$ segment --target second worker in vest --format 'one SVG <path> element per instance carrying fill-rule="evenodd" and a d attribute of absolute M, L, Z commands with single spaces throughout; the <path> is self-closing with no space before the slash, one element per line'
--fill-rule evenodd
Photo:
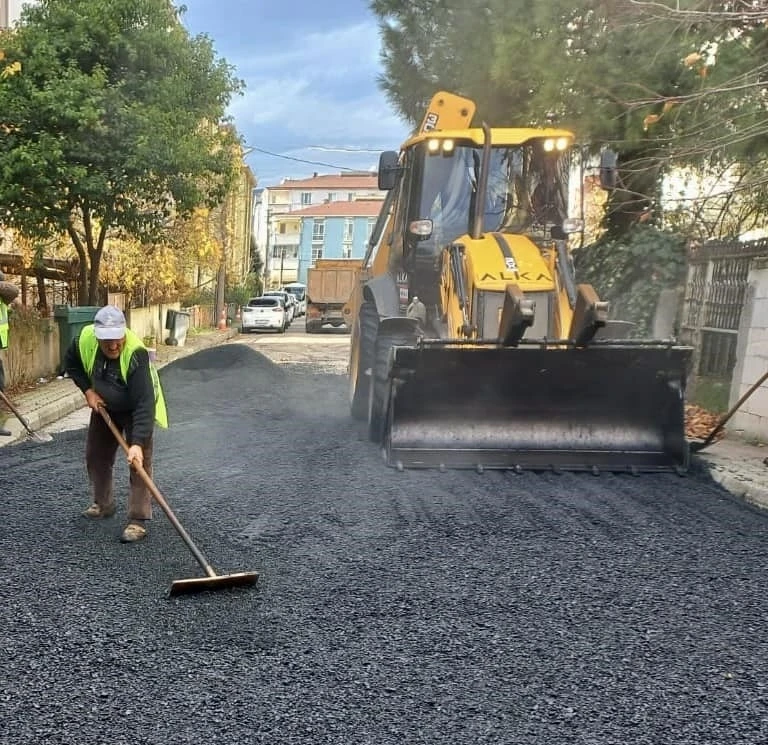
<path fill-rule="evenodd" d="M 93 324 L 85 327 L 66 352 L 65 366 L 67 373 L 84 394 L 88 405 L 92 410 L 86 440 L 86 466 L 91 487 L 93 503 L 82 514 L 90 519 L 111 517 L 117 510 L 113 490 L 113 467 L 119 445 L 97 408 L 103 405 L 119 430 L 123 433 L 129 447 L 128 460 L 130 465 L 141 465 L 150 477 L 152 472 L 153 437 L 154 423 L 167 428 L 166 408 L 157 372 L 150 362 L 148 352 L 138 335 L 127 328 L 124 314 L 117 307 L 107 305 L 97 312 Z M 145 483 L 134 470 L 130 468 L 130 489 L 128 501 L 128 522 L 120 537 L 122 542 L 136 542 L 147 535 L 146 522 L 152 515 L 151 495 Z"/>
<path fill-rule="evenodd" d="M 9 341 L 9 308 L 12 303 L 17 302 L 19 291 L 15 285 L 6 281 L 5 275 L 0 270 L 0 391 L 4 391 L 5 387 L 5 373 L 2 356 L 2 351 L 8 347 Z M 12 432 L 0 426 L 0 436 L 10 436 Z"/>

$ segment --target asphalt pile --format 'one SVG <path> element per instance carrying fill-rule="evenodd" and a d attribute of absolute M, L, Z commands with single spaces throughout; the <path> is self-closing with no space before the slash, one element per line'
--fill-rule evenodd
<path fill-rule="evenodd" d="M 47 446 L 26 442 L 0 449 L 0 552 L 3 568 L 0 590 L 0 741 L 5 745 L 51 744 L 376 743 L 607 743 L 748 744 L 768 741 L 768 642 L 762 630 L 768 609 L 764 570 L 768 557 L 768 517 L 733 498 L 697 469 L 687 477 L 427 471 L 398 473 L 385 467 L 361 425 L 348 418 L 344 375 L 295 373 L 240 345 L 226 345 L 176 361 L 161 371 L 172 427 L 157 434 L 155 482 L 218 572 L 260 571 L 257 588 L 167 598 L 170 581 L 202 573 L 159 509 L 143 544 L 120 545 L 128 477 L 122 458 L 116 467 L 117 517 L 89 522 L 79 514 L 89 501 L 83 463 L 84 431 L 60 434 Z"/>

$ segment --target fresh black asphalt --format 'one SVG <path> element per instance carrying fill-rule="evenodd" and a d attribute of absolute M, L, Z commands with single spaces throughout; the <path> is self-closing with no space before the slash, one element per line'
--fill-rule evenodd
<path fill-rule="evenodd" d="M 177 361 L 162 370 L 172 427 L 157 436 L 155 482 L 218 572 L 259 571 L 257 588 L 167 598 L 172 580 L 201 575 L 200 569 L 159 509 L 144 543 L 123 546 L 118 540 L 124 518 L 127 472 L 122 459 L 117 469 L 118 515 L 106 521 L 88 521 L 79 514 L 89 502 L 83 465 L 84 431 L 60 434 L 47 446 L 26 442 L 0 449 L 0 741 L 1 745 L 242 744 L 370 745 L 431 743 L 751 745 L 768 742 L 767 515 L 737 501 L 698 470 L 687 477 L 415 471 L 400 473 L 387 468 L 347 409 L 346 377 L 288 365 L 279 367 L 244 344 L 227 344 Z"/>

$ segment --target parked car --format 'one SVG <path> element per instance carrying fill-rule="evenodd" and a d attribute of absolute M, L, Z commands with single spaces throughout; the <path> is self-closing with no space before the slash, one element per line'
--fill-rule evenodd
<path fill-rule="evenodd" d="M 278 296 L 263 297 L 251 298 L 241 310 L 241 332 L 245 333 L 258 330 L 275 330 L 283 334 L 288 326 L 287 313 L 284 304 Z"/>
<path fill-rule="evenodd" d="M 296 316 L 302 316 L 306 315 L 306 285 L 296 282 L 285 285 L 282 289 L 292 295 L 296 300 Z"/>
<path fill-rule="evenodd" d="M 263 293 L 263 297 L 270 297 L 272 296 L 281 298 L 287 310 L 288 316 L 288 326 L 293 321 L 296 315 L 296 301 L 293 295 L 283 290 L 274 290 Z"/>

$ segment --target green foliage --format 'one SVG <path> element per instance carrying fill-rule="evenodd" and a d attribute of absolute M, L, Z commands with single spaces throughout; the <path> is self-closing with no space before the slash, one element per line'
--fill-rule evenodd
<path fill-rule="evenodd" d="M 191 307 L 197 305 L 203 306 L 208 305 L 212 306 L 215 305 L 215 290 L 208 288 L 195 288 L 189 292 L 180 299 L 180 303 L 182 307 Z"/>
<path fill-rule="evenodd" d="M 262 279 L 260 275 L 251 273 L 246 278 L 244 284 L 234 287 L 228 288 L 225 294 L 225 303 L 233 303 L 239 306 L 243 305 L 251 298 L 260 296 L 262 292 Z"/>
<path fill-rule="evenodd" d="M 24 9 L 20 30 L 5 38 L 6 62 L 22 61 L 22 72 L 6 79 L 0 89 L 0 108 L 6 133 L 0 140 L 0 214 L 5 223 L 27 237 L 38 239 L 68 233 L 79 255 L 88 290 L 87 303 L 96 298 L 102 249 L 108 233 L 149 243 L 160 237 L 170 218 L 190 215 L 196 207 L 221 203 L 235 173 L 236 135 L 231 127 L 221 127 L 230 98 L 241 88 L 227 62 L 216 58 L 209 38 L 188 36 L 170 0 L 43 0 Z"/>
<path fill-rule="evenodd" d="M 662 290 L 679 286 L 686 277 L 686 242 L 681 236 L 660 230 L 652 226 L 640 224 L 632 227 L 622 239 L 614 239 L 606 237 L 578 250 L 575 255 L 575 265 L 578 281 L 593 285 L 601 299 L 609 301 L 611 309 L 610 318 L 631 321 L 637 324 L 637 335 L 646 336 L 650 334 L 659 297 Z"/>
<path fill-rule="evenodd" d="M 602 0 L 445 0 L 372 0 L 371 7 L 381 23 L 383 75 L 379 82 L 397 111 L 417 125 L 432 94 L 442 88 L 474 98 L 478 106 L 478 119 L 493 125 L 521 126 L 540 125 L 551 119 L 572 131 L 594 152 L 607 145 L 619 153 L 620 185 L 609 197 L 605 226 L 611 236 L 620 237 L 636 223 L 650 218 L 660 222 L 659 187 L 663 176 L 676 166 L 734 162 L 733 158 L 755 158 L 768 152 L 768 131 L 765 127 L 764 63 L 768 50 L 768 6 L 752 7 L 744 16 L 711 6 L 704 13 L 700 3 L 690 0 L 673 3 L 619 3 Z M 742 194 L 753 198 L 756 190 L 742 183 Z"/>
<path fill-rule="evenodd" d="M 250 274 L 261 276 L 264 269 L 264 262 L 255 237 L 252 234 L 250 242 L 250 260 L 251 258 Z"/>

